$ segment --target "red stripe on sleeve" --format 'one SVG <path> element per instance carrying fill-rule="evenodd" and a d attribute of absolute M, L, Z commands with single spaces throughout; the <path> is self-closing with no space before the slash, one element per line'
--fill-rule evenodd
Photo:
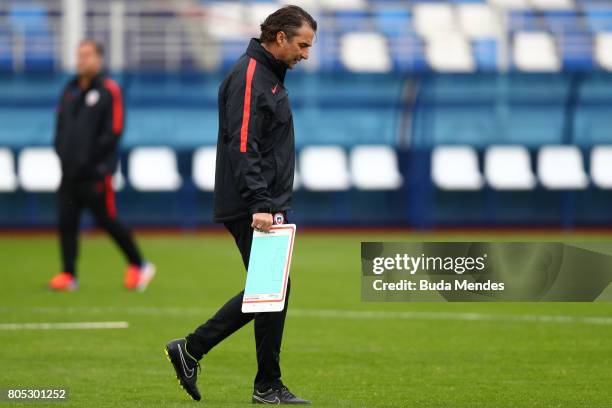
<path fill-rule="evenodd" d="M 112 184 L 112 175 L 106 175 L 104 180 L 105 184 L 105 202 L 108 216 L 112 219 L 115 219 L 117 215 L 115 200 L 115 196 Z"/>
<path fill-rule="evenodd" d="M 251 95 L 252 81 L 255 69 L 257 63 L 255 59 L 251 58 L 247 69 L 246 76 L 246 84 L 244 100 L 243 114 L 243 118 L 240 137 L 240 152 L 246 152 L 247 148 L 248 131 L 250 115 Z"/>
<path fill-rule="evenodd" d="M 121 92 L 120 88 L 116 82 L 111 79 L 104 79 L 104 85 L 110 92 L 112 96 L 113 121 L 112 126 L 112 131 L 116 134 L 120 134 L 123 128 L 123 104 Z"/>

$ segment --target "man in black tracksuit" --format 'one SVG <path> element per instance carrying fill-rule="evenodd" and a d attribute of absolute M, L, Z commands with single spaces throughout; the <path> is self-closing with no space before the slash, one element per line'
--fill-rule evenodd
<path fill-rule="evenodd" d="M 252 39 L 245 53 L 229 72 L 219 89 L 219 131 L 217 149 L 214 221 L 223 223 L 232 235 L 240 251 L 244 265 L 248 269 L 253 229 L 268 231 L 273 223 L 284 224 L 292 196 L 295 160 L 293 119 L 284 80 L 286 71 L 302 59 L 307 59 L 316 29 L 316 23 L 308 13 L 296 6 L 287 6 L 270 15 L 261 26 L 262 31 L 260 39 Z M 216 345 L 254 318 L 258 371 L 254 381 L 253 403 L 302 404 L 310 403 L 293 395 L 282 383 L 279 357 L 287 304 L 281 312 L 246 314 L 241 312 L 243 291 L 232 298 L 211 318 L 184 339 L 179 339 L 168 343 L 166 350 L 182 386 L 196 400 L 201 399 L 196 384 L 198 361 Z"/>
<path fill-rule="evenodd" d="M 87 208 L 91 211 L 97 223 L 107 231 L 122 250 L 129 263 L 125 277 L 125 288 L 143 290 L 154 274 L 153 265 L 144 262 L 129 232 L 117 219 L 113 187 L 111 183 L 118 159 L 118 144 L 124 125 L 124 112 L 121 91 L 116 82 L 101 73 L 102 49 L 100 45 L 87 39 L 80 44 L 78 52 L 78 75 L 67 84 L 62 93 L 58 108 L 54 145 L 61 162 L 62 178 L 58 193 L 59 227 L 63 266 L 63 272 L 55 276 L 49 283 L 50 288 L 56 290 L 74 290 L 77 286 L 75 263 L 77 258 L 79 221 L 82 209 Z"/>

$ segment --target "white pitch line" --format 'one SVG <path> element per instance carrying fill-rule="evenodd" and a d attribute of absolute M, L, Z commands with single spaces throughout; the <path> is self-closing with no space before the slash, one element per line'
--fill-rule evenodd
<path fill-rule="evenodd" d="M 56 323 L 58 322 L 50 323 L 8 323 L 0 324 L 0 330 L 72 330 L 104 329 L 125 329 L 129 327 L 129 322 L 119 321 L 117 322 L 64 322 Z"/>
<path fill-rule="evenodd" d="M 379 311 L 357 310 L 327 309 L 294 309 L 290 308 L 288 312 L 290 316 L 299 317 L 327 318 L 334 319 L 369 319 L 438 320 L 475 321 L 508 322 L 525 322 L 571 324 L 612 325 L 612 317 L 602 316 L 539 315 L 519 314 L 492 314 L 464 312 L 426 312 L 404 311 Z M 119 314 L 138 315 L 195 316 L 206 317 L 217 310 L 210 308 L 184 307 L 120 307 L 106 306 L 104 307 L 36 307 L 16 308 L 0 307 L 0 312 L 4 313 L 17 312 L 27 312 L 45 314 Z"/>

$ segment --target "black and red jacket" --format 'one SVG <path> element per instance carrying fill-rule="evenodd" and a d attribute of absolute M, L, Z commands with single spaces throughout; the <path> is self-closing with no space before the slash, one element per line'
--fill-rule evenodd
<path fill-rule="evenodd" d="M 214 204 L 214 221 L 221 222 L 246 217 L 258 212 L 270 212 L 285 211 L 290 208 L 293 188 L 295 161 L 295 148 L 293 120 L 287 92 L 283 85 L 287 67 L 285 63 L 276 59 L 256 39 L 252 39 L 246 51 L 232 68 L 220 86 L 218 95 L 219 115 L 219 126 L 217 150 Z"/>
<path fill-rule="evenodd" d="M 78 77 L 69 81 L 63 91 L 58 107 L 54 145 L 61 162 L 63 176 L 64 180 L 98 180 L 113 173 L 116 169 L 118 158 L 118 147 L 119 139 L 123 131 L 125 117 L 121 90 L 118 84 L 111 79 L 100 74 L 93 78 L 88 89 L 82 90 L 78 85 Z"/>

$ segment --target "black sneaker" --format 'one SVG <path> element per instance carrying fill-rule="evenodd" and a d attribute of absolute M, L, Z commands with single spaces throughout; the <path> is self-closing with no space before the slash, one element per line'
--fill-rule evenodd
<path fill-rule="evenodd" d="M 201 396 L 196 384 L 198 371 L 201 370 L 199 362 L 188 354 L 186 350 L 186 341 L 184 338 L 171 341 L 165 346 L 165 353 L 168 359 L 172 364 L 175 370 L 178 382 L 193 399 L 199 401 Z"/>
<path fill-rule="evenodd" d="M 252 398 L 252 403 L 257 404 L 277 404 L 275 405 L 284 404 L 308 405 L 312 402 L 302 399 L 296 396 L 286 387 L 281 383 L 279 386 L 271 388 L 267 391 L 261 392 L 255 388 Z"/>

